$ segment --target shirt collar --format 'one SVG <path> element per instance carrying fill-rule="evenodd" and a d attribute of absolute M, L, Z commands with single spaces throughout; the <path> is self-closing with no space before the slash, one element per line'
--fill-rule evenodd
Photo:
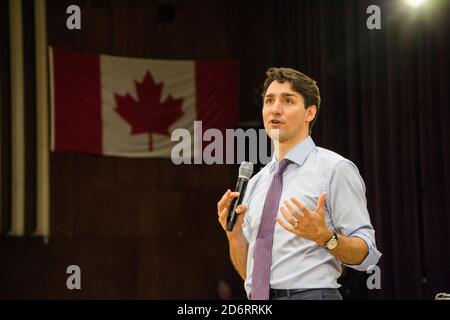
<path fill-rule="evenodd" d="M 312 138 L 308 135 L 309 136 L 300 142 L 295 146 L 286 154 L 285 159 L 287 159 L 294 163 L 295 163 L 299 166 L 301 166 L 315 147 L 315 144 Z M 271 173 L 276 169 L 278 164 L 276 158 L 274 154 L 270 163 L 270 171 Z"/>

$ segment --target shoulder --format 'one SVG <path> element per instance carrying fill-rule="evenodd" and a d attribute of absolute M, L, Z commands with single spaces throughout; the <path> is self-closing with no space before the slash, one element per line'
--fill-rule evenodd
<path fill-rule="evenodd" d="M 315 155 L 315 159 L 318 165 L 322 167 L 328 174 L 329 177 L 336 174 L 355 174 L 355 173 L 359 175 L 359 171 L 356 165 L 352 161 L 333 151 L 320 147 L 316 147 L 314 151 Z"/>
<path fill-rule="evenodd" d="M 343 160 L 348 160 L 336 152 L 320 147 L 316 147 L 313 152 L 315 153 L 317 160 L 330 165 L 331 166 L 333 166 L 337 164 Z"/>

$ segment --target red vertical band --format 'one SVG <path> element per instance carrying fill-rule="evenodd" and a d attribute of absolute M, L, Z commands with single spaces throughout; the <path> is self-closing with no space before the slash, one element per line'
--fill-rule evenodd
<path fill-rule="evenodd" d="M 102 154 L 102 132 L 101 109 L 100 62 L 98 55 L 77 53 L 62 49 L 53 48 L 54 110 L 55 150 L 76 151 L 80 151 L 98 154 Z"/>

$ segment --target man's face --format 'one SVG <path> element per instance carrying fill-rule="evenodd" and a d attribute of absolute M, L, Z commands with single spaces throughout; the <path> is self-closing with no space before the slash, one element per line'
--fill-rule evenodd
<path fill-rule="evenodd" d="M 277 81 L 273 81 L 267 89 L 263 102 L 263 118 L 265 130 L 270 137 L 280 143 L 297 143 L 308 135 L 309 131 L 309 122 L 314 119 L 316 112 L 315 105 L 305 109 L 304 98 L 302 95 L 292 89 L 291 84 L 287 81 L 281 83 Z"/>

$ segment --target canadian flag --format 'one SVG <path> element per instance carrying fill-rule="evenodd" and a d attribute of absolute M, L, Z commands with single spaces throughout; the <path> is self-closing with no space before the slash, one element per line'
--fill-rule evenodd
<path fill-rule="evenodd" d="M 52 117 L 51 146 L 52 151 L 77 151 L 116 156 L 141 157 L 170 157 L 172 148 L 177 142 L 171 140 L 171 132 L 178 128 L 186 128 L 194 135 L 194 120 L 202 120 L 202 129 L 215 128 L 223 131 L 227 128 L 234 128 L 237 119 L 238 101 L 238 61 L 224 60 L 215 61 L 165 60 L 144 59 L 82 53 L 58 48 L 50 48 L 51 100 Z"/>

